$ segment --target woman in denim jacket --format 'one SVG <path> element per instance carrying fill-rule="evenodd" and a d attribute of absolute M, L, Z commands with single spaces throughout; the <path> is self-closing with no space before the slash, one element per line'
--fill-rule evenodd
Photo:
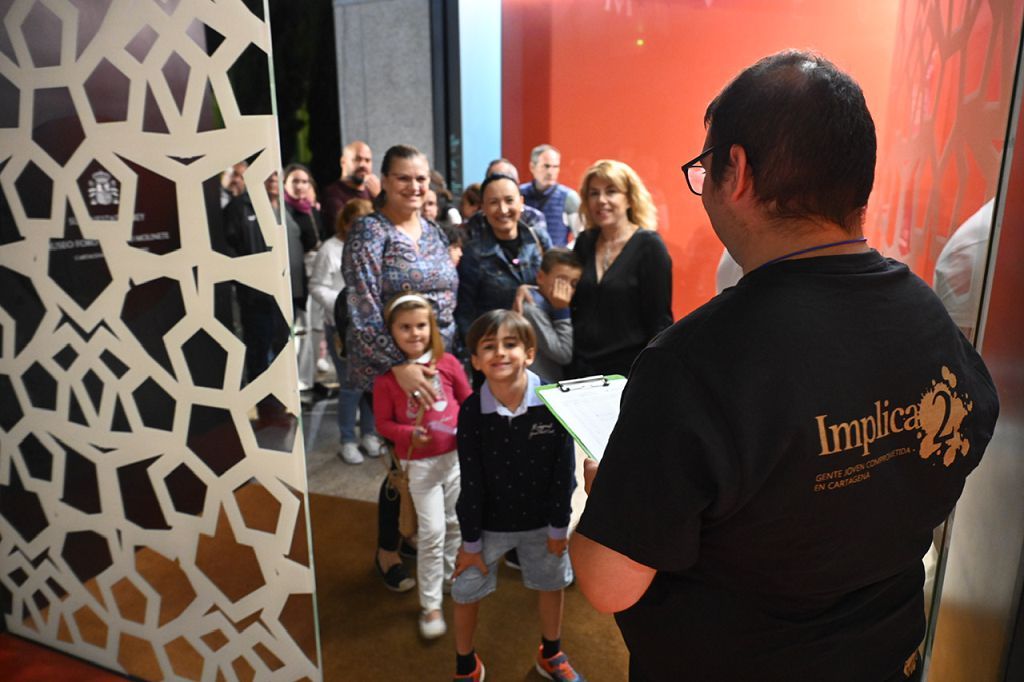
<path fill-rule="evenodd" d="M 524 202 L 516 181 L 508 175 L 492 174 L 481 186 L 482 208 L 487 224 L 478 238 L 464 245 L 463 256 L 458 268 L 459 288 L 455 316 L 459 331 L 463 338 L 474 320 L 482 314 L 495 309 L 511 309 L 517 289 L 523 284 L 534 284 L 544 250 L 552 246 L 547 231 L 530 228 L 520 219 Z"/>

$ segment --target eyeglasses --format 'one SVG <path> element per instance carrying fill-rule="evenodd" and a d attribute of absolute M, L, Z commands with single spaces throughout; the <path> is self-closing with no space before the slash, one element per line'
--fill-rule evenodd
<path fill-rule="evenodd" d="M 706 176 L 707 171 L 702 164 L 702 159 L 715 150 L 717 146 L 713 146 L 704 150 L 696 157 L 687 163 L 682 165 L 681 169 L 686 179 L 688 187 L 692 193 L 698 196 L 701 195 Z"/>

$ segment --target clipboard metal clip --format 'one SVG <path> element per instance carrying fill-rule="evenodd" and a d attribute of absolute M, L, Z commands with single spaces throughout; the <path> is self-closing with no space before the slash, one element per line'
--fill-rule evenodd
<path fill-rule="evenodd" d="M 557 386 L 561 392 L 569 392 L 575 389 L 595 387 L 603 387 L 609 385 L 609 380 L 604 375 L 594 375 L 592 376 L 557 382 Z"/>

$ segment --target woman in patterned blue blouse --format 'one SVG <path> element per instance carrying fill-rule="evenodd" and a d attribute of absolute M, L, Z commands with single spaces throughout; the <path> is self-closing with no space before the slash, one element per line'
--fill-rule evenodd
<path fill-rule="evenodd" d="M 425 156 L 412 146 L 396 145 L 387 150 L 381 165 L 381 193 L 377 198 L 378 211 L 356 221 L 350 230 L 342 260 L 342 271 L 346 286 L 349 323 L 346 340 L 350 377 L 353 385 L 369 390 L 376 376 L 391 371 L 404 391 L 427 407 L 435 401 L 432 377 L 437 372 L 422 364 L 408 362 L 391 337 L 384 323 L 383 309 L 390 299 L 403 292 L 415 291 L 427 298 L 435 307 L 438 323 L 446 346 L 450 347 L 455 331 L 454 312 L 459 278 L 448 252 L 448 240 L 436 224 L 421 217 L 420 212 L 430 180 L 429 164 Z M 386 481 L 381 487 L 377 565 L 388 587 L 397 591 L 412 589 L 416 582 L 406 575 L 397 550 L 401 541 L 397 528 L 397 506 L 394 493 L 387 490 Z"/>

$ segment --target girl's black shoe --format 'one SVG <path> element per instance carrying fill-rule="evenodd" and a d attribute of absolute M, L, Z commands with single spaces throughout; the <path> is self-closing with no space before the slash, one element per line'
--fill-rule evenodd
<path fill-rule="evenodd" d="M 374 563 L 378 574 L 382 577 L 386 587 L 390 590 L 396 592 L 406 592 L 414 588 L 417 585 L 415 579 L 409 576 L 401 562 L 393 565 L 385 572 L 382 568 L 379 562 L 379 558 L 375 557 Z"/>

